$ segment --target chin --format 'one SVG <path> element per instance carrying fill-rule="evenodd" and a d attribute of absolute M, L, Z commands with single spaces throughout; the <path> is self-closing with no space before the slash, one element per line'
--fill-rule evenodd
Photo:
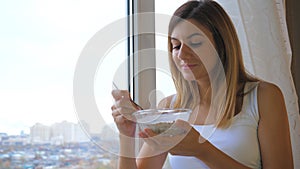
<path fill-rule="evenodd" d="M 183 75 L 184 79 L 188 81 L 195 81 L 197 79 L 192 75 Z"/>

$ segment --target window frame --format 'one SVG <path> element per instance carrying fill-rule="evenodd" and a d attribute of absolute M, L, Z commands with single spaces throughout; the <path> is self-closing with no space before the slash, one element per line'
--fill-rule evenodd
<path fill-rule="evenodd" d="M 128 20 L 129 30 L 128 41 L 129 47 L 128 51 L 129 65 L 129 79 L 131 79 L 129 83 L 129 90 L 133 96 L 133 100 L 144 108 L 152 108 L 156 105 L 156 70 L 155 47 L 155 14 L 154 16 L 155 8 L 155 0 L 128 0 L 129 8 L 128 6 L 128 11 L 132 13 Z M 145 32 L 150 30 L 151 33 L 142 33 Z M 147 13 L 147 16 L 146 16 L 141 13 Z M 151 51 L 149 52 L 142 52 L 140 51 Z M 151 96 L 151 100 L 149 100 L 149 96 Z M 147 19 L 144 18 L 147 17 Z"/>

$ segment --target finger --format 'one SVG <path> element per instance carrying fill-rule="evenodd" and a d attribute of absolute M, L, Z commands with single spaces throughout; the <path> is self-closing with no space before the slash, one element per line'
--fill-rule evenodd
<path fill-rule="evenodd" d="M 176 120 L 174 124 L 175 124 L 176 127 L 180 127 L 179 128 L 184 130 L 186 134 L 187 133 L 190 132 L 190 134 L 194 135 L 195 138 L 196 136 L 195 140 L 198 140 L 199 143 L 202 143 L 208 140 L 203 137 L 193 128 L 192 127 L 188 122 L 178 119 L 179 120 Z"/>
<path fill-rule="evenodd" d="M 138 133 L 139 137 L 144 138 L 148 138 L 148 135 L 143 132 L 140 132 Z"/>
<path fill-rule="evenodd" d="M 179 155 L 181 154 L 176 151 L 171 149 L 169 152 L 171 155 Z"/>
<path fill-rule="evenodd" d="M 207 139 L 203 137 L 200 135 L 199 134 L 198 141 L 199 143 L 203 143 L 207 141 Z"/>
<path fill-rule="evenodd" d="M 123 98 L 125 99 L 121 99 L 115 102 L 114 106 L 112 107 L 115 111 L 116 109 L 122 114 L 128 116 L 130 116 L 139 109 L 133 106 L 129 99 L 127 99 Z"/>
<path fill-rule="evenodd" d="M 123 116 L 124 119 L 134 122 L 136 122 L 136 118 L 131 114 L 136 111 L 132 109 L 123 108 L 121 107 L 122 108 L 117 108 L 112 111 L 112 115 L 114 118 L 118 116 Z"/>
<path fill-rule="evenodd" d="M 120 115 L 121 115 L 119 111 L 116 109 L 115 108 L 112 112 L 113 119 L 114 118 L 115 118 Z"/>
<path fill-rule="evenodd" d="M 114 96 L 115 101 L 123 101 L 121 102 L 126 104 L 124 105 L 129 105 L 133 107 L 138 110 L 142 110 L 143 108 L 132 100 L 130 96 L 130 93 L 126 90 L 113 90 L 112 92 L 113 98 Z M 119 103 L 117 106 L 121 106 L 122 104 Z"/>
<path fill-rule="evenodd" d="M 139 131 L 139 135 L 142 139 L 143 138 L 144 141 L 153 148 L 158 148 L 159 144 L 156 140 L 150 137 L 149 136 L 146 132 L 141 131 L 140 133 Z"/>
<path fill-rule="evenodd" d="M 133 115 L 132 114 L 137 111 L 137 110 L 133 108 L 121 107 L 119 108 L 114 109 L 119 112 L 121 114 L 131 119 L 133 118 Z"/>
<path fill-rule="evenodd" d="M 143 132 L 139 133 L 139 136 L 142 137 L 145 142 L 153 148 L 151 149 L 158 151 L 165 152 L 171 149 L 175 144 L 172 143 L 173 138 L 169 137 L 165 137 L 165 136 L 158 135 L 149 129 L 147 132 L 147 128 L 145 132 Z"/>
<path fill-rule="evenodd" d="M 114 118 L 114 120 L 117 124 L 120 123 L 124 123 L 126 119 L 121 115 L 117 116 Z"/>
<path fill-rule="evenodd" d="M 180 119 L 177 119 L 174 124 L 175 127 L 178 127 L 185 130 L 185 131 L 189 131 L 192 127 L 188 122 Z"/>
<path fill-rule="evenodd" d="M 126 108 L 117 108 L 112 111 L 112 115 L 113 117 L 122 116 L 129 116 L 130 114 L 123 113 L 125 112 L 128 111 L 124 109 Z"/>
<path fill-rule="evenodd" d="M 116 100 L 118 100 L 122 98 L 130 98 L 130 93 L 126 90 L 112 90 L 111 95 L 112 93 L 113 98 Z"/>
<path fill-rule="evenodd" d="M 131 100 L 128 98 L 122 98 L 120 99 L 116 101 L 115 101 L 114 105 L 116 106 L 114 107 L 124 107 L 136 109 L 133 105 Z"/>
<path fill-rule="evenodd" d="M 132 100 L 133 99 L 128 98 L 124 98 L 126 97 L 120 99 L 116 101 L 115 100 L 115 105 L 119 107 L 125 107 L 123 106 L 127 107 L 131 107 L 137 110 L 143 110 L 143 108 Z"/>
<path fill-rule="evenodd" d="M 157 133 L 156 133 L 152 130 L 148 128 L 147 128 L 145 129 L 144 130 L 144 131 L 149 137 L 153 137 L 157 135 Z"/>

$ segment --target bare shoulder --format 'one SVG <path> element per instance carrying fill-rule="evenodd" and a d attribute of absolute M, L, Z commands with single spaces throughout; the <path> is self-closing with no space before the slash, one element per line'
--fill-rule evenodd
<path fill-rule="evenodd" d="M 288 114 L 287 112 L 283 95 L 279 87 L 274 84 L 266 82 L 260 82 L 258 88 L 258 109 L 259 113 L 258 134 L 261 154 L 262 160 L 262 165 L 265 168 L 293 168 L 293 161 L 291 144 L 289 130 Z"/>
<path fill-rule="evenodd" d="M 169 96 L 168 96 L 164 98 L 159 102 L 158 107 L 159 108 L 169 108 L 173 98 L 175 95 L 171 95 Z"/>
<path fill-rule="evenodd" d="M 280 89 L 277 85 L 267 82 L 266 82 L 263 81 L 259 83 L 258 90 L 258 106 L 261 117 L 262 116 L 269 114 L 272 112 L 279 112 L 277 113 L 283 112 L 281 113 L 286 112 L 285 107 L 284 97 L 281 90 Z"/>
<path fill-rule="evenodd" d="M 259 84 L 258 89 L 258 97 L 260 101 L 270 101 L 270 99 L 274 100 L 279 99 L 283 99 L 283 95 L 279 87 L 276 85 L 275 84 L 263 81 L 262 80 Z M 265 100 L 266 99 L 268 100 Z"/>

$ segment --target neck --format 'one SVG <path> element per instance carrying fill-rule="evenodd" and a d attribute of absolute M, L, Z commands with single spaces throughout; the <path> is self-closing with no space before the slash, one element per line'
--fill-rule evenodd
<path fill-rule="evenodd" d="M 199 91 L 200 99 L 200 104 L 210 104 L 211 96 L 211 85 L 209 81 L 197 81 Z"/>

